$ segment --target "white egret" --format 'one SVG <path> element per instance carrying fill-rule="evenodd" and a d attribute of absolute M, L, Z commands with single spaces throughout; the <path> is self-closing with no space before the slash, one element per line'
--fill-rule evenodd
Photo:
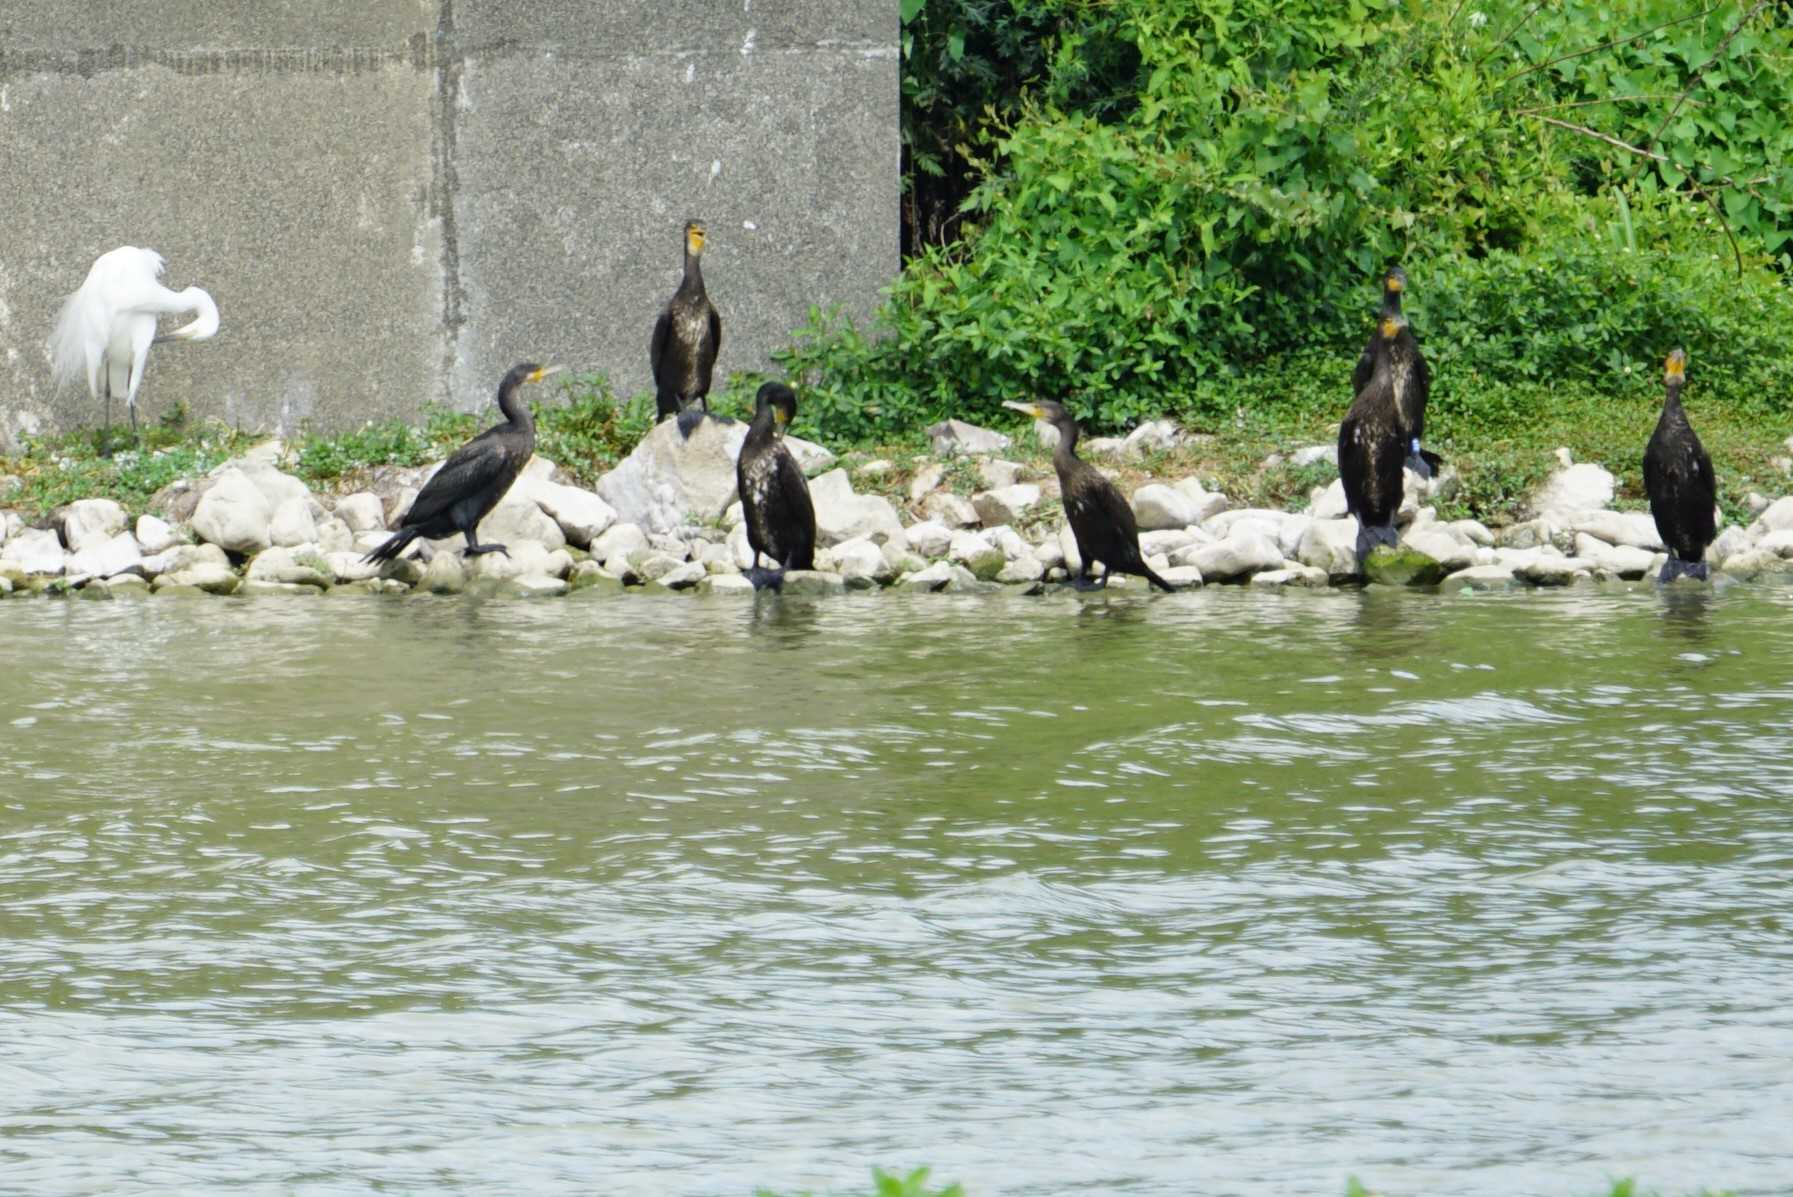
<path fill-rule="evenodd" d="M 147 248 L 124 246 L 98 256 L 81 286 L 64 301 L 49 340 L 54 377 L 61 386 L 84 375 L 92 397 L 105 397 L 105 426 L 110 427 L 110 404 L 115 393 L 125 395 L 134 440 L 137 435 L 136 397 L 151 344 L 163 340 L 201 340 L 213 336 L 220 327 L 218 308 L 208 292 L 194 285 L 176 293 L 157 281 L 164 271 L 163 256 Z M 174 313 L 193 313 L 196 319 L 162 336 L 156 336 L 158 316 Z"/>

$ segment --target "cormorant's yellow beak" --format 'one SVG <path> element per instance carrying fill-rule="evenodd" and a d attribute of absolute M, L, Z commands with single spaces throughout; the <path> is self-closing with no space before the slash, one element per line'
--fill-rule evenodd
<path fill-rule="evenodd" d="M 1401 292 L 1404 288 L 1404 281 L 1400 275 L 1391 274 L 1385 278 L 1385 286 L 1388 291 L 1395 292 Z"/>
<path fill-rule="evenodd" d="M 526 381 L 530 383 L 536 383 L 540 382 L 549 376 L 564 371 L 564 366 L 556 365 L 538 368 L 527 377 Z"/>
<path fill-rule="evenodd" d="M 702 226 L 695 226 L 687 229 L 687 243 L 688 251 L 693 254 L 699 254 L 704 250 L 706 231 Z"/>
<path fill-rule="evenodd" d="M 1665 381 L 1672 382 L 1684 382 L 1685 370 L 1685 352 L 1680 349 L 1675 349 L 1669 355 L 1665 364 Z"/>
<path fill-rule="evenodd" d="M 775 424 L 781 427 L 789 423 L 789 416 L 785 408 L 781 406 L 773 406 L 773 416 Z"/>
<path fill-rule="evenodd" d="M 1044 414 L 1037 405 L 1012 401 L 1004 401 L 1003 406 L 1029 415 L 1036 419 L 1044 419 Z"/>
<path fill-rule="evenodd" d="M 1386 339 L 1392 339 L 1398 335 L 1401 327 L 1401 322 L 1393 318 L 1384 318 L 1380 324 L 1381 335 Z"/>

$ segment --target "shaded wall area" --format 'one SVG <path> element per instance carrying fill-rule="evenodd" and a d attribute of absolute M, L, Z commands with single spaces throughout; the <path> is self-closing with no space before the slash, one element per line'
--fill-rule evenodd
<path fill-rule="evenodd" d="M 365 0 L 361 4 L 44 1 L 0 11 L 0 443 L 30 431 L 99 421 L 84 385 L 55 392 L 43 343 L 60 303 L 100 252 L 121 244 L 147 245 L 167 257 L 169 287 L 204 286 L 217 298 L 224 328 L 213 342 L 157 346 L 138 403 L 147 420 L 183 400 L 194 414 L 267 430 L 338 429 L 382 417 L 414 418 L 431 401 L 468 409 L 486 404 L 506 367 L 527 358 L 604 371 L 624 395 L 650 388 L 645 349 L 655 312 L 678 284 L 684 220 L 707 221 L 706 282 L 726 324 L 720 370 L 759 370 L 815 302 L 866 316 L 898 267 L 898 107 L 896 0 L 537 0 Z"/>

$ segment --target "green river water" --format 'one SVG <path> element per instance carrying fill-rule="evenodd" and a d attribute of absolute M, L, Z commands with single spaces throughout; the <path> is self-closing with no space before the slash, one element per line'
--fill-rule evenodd
<path fill-rule="evenodd" d="M 1352 1173 L 1386 1194 L 1590 1195 L 1624 1174 L 1671 1193 L 1712 1185 L 1760 1196 L 1793 1189 L 1793 591 L 1633 587 L 1475 597 L 1385 591 L 1021 597 L 854 595 L 830 599 L 4 601 L 0 624 L 0 1193 L 609 1193 L 701 1196 L 862 1187 L 870 1165 L 931 1167 L 978 1197 L 1006 1194 L 1340 1195 Z"/>

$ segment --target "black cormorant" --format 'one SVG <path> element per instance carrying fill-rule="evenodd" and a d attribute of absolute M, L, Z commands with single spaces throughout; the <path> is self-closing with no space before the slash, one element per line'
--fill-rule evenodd
<path fill-rule="evenodd" d="M 722 340 L 721 321 L 705 290 L 700 261 L 707 231 L 701 222 L 691 221 L 685 225 L 684 275 L 681 284 L 656 320 L 650 344 L 650 361 L 656 388 L 657 420 L 676 414 L 681 432 L 687 437 L 708 410 L 707 400 L 713 369 Z"/>
<path fill-rule="evenodd" d="M 1667 358 L 1665 369 L 1666 394 L 1661 414 L 1643 458 L 1644 479 L 1656 527 L 1670 555 L 1659 576 L 1659 582 L 1670 582 L 1682 575 L 1704 580 L 1709 576 L 1703 553 L 1716 536 L 1714 477 L 1710 459 L 1685 414 L 1680 397 L 1685 381 L 1685 353 L 1677 348 Z"/>
<path fill-rule="evenodd" d="M 366 555 L 366 562 L 394 560 L 417 538 L 439 539 L 461 532 L 466 538 L 466 556 L 509 551 L 501 544 L 479 544 L 475 535 L 480 521 L 498 504 L 534 453 L 535 431 L 532 415 L 517 395 L 521 384 L 538 382 L 563 368 L 524 363 L 511 368 L 500 385 L 497 400 L 506 422 L 488 429 L 454 452 L 425 484 L 391 537 Z"/>
<path fill-rule="evenodd" d="M 1132 509 L 1116 487 L 1094 467 L 1077 457 L 1074 450 L 1081 430 L 1069 411 L 1057 402 L 1044 400 L 1033 403 L 1004 402 L 1005 406 L 1051 423 L 1060 435 L 1053 459 L 1060 485 L 1062 503 L 1078 549 L 1081 567 L 1073 583 L 1080 591 L 1098 585 L 1091 577 L 1091 565 L 1099 559 L 1107 569 L 1099 585 L 1105 587 L 1110 575 L 1124 573 L 1144 577 L 1151 584 L 1167 592 L 1177 589 L 1154 572 L 1145 562 L 1139 546 L 1137 523 Z"/>
<path fill-rule="evenodd" d="M 1382 306 L 1378 316 L 1378 327 L 1363 350 L 1353 374 L 1352 383 L 1354 395 L 1361 393 L 1371 380 L 1375 347 L 1381 337 L 1380 322 L 1390 316 L 1402 319 L 1401 339 L 1415 364 L 1409 375 L 1397 384 L 1395 400 L 1403 442 L 1407 449 L 1407 466 L 1424 478 L 1430 478 L 1443 461 L 1436 454 L 1421 448 L 1429 389 L 1429 369 L 1402 314 L 1402 297 L 1406 287 L 1406 274 L 1399 265 L 1391 265 L 1384 277 Z"/>
<path fill-rule="evenodd" d="M 1403 459 L 1408 447 L 1396 400 L 1404 380 L 1411 381 L 1417 355 L 1410 337 L 1403 337 L 1406 321 L 1397 313 L 1383 315 L 1371 347 L 1371 370 L 1339 428 L 1338 465 L 1350 513 L 1360 524 L 1355 550 L 1360 564 L 1378 544 L 1393 546 L 1397 543 L 1394 521 L 1403 497 Z"/>
<path fill-rule="evenodd" d="M 756 557 L 746 575 L 757 588 L 780 588 L 785 570 L 812 570 L 817 528 L 813 505 L 801 467 L 782 441 L 785 428 L 796 415 L 796 397 L 790 386 L 769 381 L 757 392 L 755 412 L 737 461 L 737 481 L 749 543 Z M 762 555 L 773 560 L 777 568 L 763 570 L 758 564 Z"/>

